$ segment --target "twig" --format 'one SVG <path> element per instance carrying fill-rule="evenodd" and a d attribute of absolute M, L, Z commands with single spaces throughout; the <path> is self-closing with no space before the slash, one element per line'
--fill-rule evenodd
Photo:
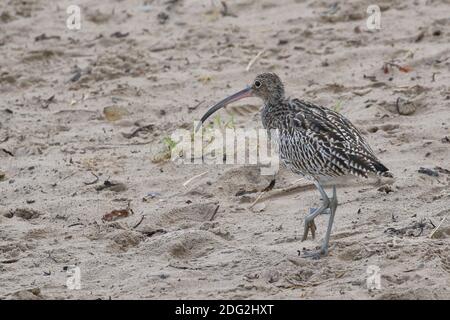
<path fill-rule="evenodd" d="M 90 182 L 85 182 L 83 183 L 87 186 L 88 185 L 92 185 L 98 182 L 99 181 L 99 177 L 95 174 L 92 172 L 91 173 L 96 179 L 94 181 Z"/>
<path fill-rule="evenodd" d="M 215 217 L 217 213 L 220 206 L 218 204 L 210 219 L 208 220 L 212 221 L 213 221 L 213 220 Z"/>
<path fill-rule="evenodd" d="M 307 190 L 316 188 L 315 187 L 314 184 L 298 184 L 300 185 L 294 184 L 296 185 L 289 186 L 289 187 L 278 190 L 275 190 L 276 192 L 277 193 L 272 195 L 276 195 L 284 193 L 288 193 L 299 189 Z"/>
<path fill-rule="evenodd" d="M 54 101 L 55 95 L 52 95 L 52 96 L 48 98 L 43 100 L 41 104 L 41 107 L 45 109 L 48 108 L 49 105 Z"/>
<path fill-rule="evenodd" d="M 275 185 L 276 181 L 275 177 L 274 179 L 272 179 L 267 187 L 262 190 L 263 191 L 269 191 L 273 189 Z"/>
<path fill-rule="evenodd" d="M 138 232 L 140 232 L 146 236 L 148 237 L 152 237 L 154 235 L 158 233 L 162 233 L 163 234 L 168 232 L 163 229 L 155 229 L 157 230 L 146 231 L 138 230 Z"/>
<path fill-rule="evenodd" d="M 436 226 L 430 218 L 429 220 L 430 224 L 434 227 L 432 228 L 436 228 Z"/>
<path fill-rule="evenodd" d="M 9 259 L 1 261 L 0 262 L 0 263 L 7 264 L 11 264 L 19 261 L 19 259 L 17 258 L 11 258 L 13 259 Z"/>
<path fill-rule="evenodd" d="M 264 194 L 268 192 L 267 190 L 262 190 L 264 191 L 261 191 L 257 197 L 253 202 L 248 208 L 249 209 L 253 208 L 261 198 Z"/>
<path fill-rule="evenodd" d="M 194 110 L 198 107 L 205 102 L 205 100 L 201 100 L 201 101 L 196 104 L 196 105 L 192 107 L 188 107 L 188 109 L 192 111 L 193 110 Z"/>
<path fill-rule="evenodd" d="M 9 136 L 7 134 L 6 137 L 2 140 L 0 142 L 1 143 L 5 142 L 9 140 Z"/>
<path fill-rule="evenodd" d="M 432 238 L 436 232 L 447 218 L 448 214 L 447 216 L 445 216 L 434 230 L 433 230 L 429 236 L 429 238 Z"/>
<path fill-rule="evenodd" d="M 252 66 L 257 60 L 265 51 L 265 49 L 264 49 L 260 51 L 248 64 L 246 68 L 247 73 L 248 72 Z"/>
<path fill-rule="evenodd" d="M 262 196 L 264 194 L 272 190 L 275 185 L 276 181 L 275 177 L 274 179 L 272 179 L 267 187 L 263 189 L 254 201 L 249 207 L 248 209 L 254 208 L 253 207 L 259 200 Z"/>
<path fill-rule="evenodd" d="M 310 188 L 314 186 L 315 185 L 302 185 L 304 184 L 298 185 L 297 183 L 305 179 L 303 178 L 299 178 L 301 179 L 296 180 L 293 185 L 286 188 L 281 189 L 277 190 L 274 190 L 277 193 L 273 193 L 270 197 L 278 195 L 283 193 L 287 193 L 297 189 L 298 188 L 304 188 L 305 190 Z M 275 180 L 272 180 L 268 187 L 267 187 L 263 190 L 261 192 L 257 197 L 253 203 L 249 206 L 249 210 L 250 209 L 261 199 L 263 195 L 274 189 L 273 188 L 274 183 L 275 185 Z"/>
<path fill-rule="evenodd" d="M 124 133 L 121 134 L 125 137 L 125 138 L 130 139 L 138 135 L 138 133 L 142 132 L 143 131 L 149 132 L 153 130 L 154 125 L 152 124 L 148 124 L 150 125 L 143 126 L 136 129 L 132 132 L 130 134 Z"/>
<path fill-rule="evenodd" d="M 228 8 L 226 3 L 225 1 L 221 1 L 221 4 L 223 8 L 221 11 L 221 13 L 223 16 L 227 16 L 228 12 Z"/>
<path fill-rule="evenodd" d="M 223 8 L 220 12 L 222 15 L 222 16 L 226 16 L 237 17 L 235 14 L 231 13 L 228 11 L 228 7 L 225 1 L 221 1 L 221 4 Z"/>
<path fill-rule="evenodd" d="M 184 188 L 185 187 L 194 180 L 206 174 L 207 173 L 209 172 L 207 171 L 204 172 L 193 177 L 189 179 L 185 182 L 183 184 Z"/>
<path fill-rule="evenodd" d="M 399 103 L 401 98 L 399 96 L 396 101 L 396 109 L 399 114 L 400 112 L 399 107 Z"/>
<path fill-rule="evenodd" d="M 11 152 L 3 148 L 1 150 L 11 156 L 14 157 L 14 154 Z"/>
<path fill-rule="evenodd" d="M 175 47 L 175 45 L 171 45 L 167 46 L 155 47 L 149 49 L 150 52 L 158 52 L 174 49 Z"/>
<path fill-rule="evenodd" d="M 70 178 L 74 176 L 77 172 L 76 171 L 67 176 L 62 179 L 62 181 L 63 181 Z"/>
<path fill-rule="evenodd" d="M 145 216 L 143 214 L 141 218 L 139 221 L 136 225 L 133 226 L 133 229 L 135 229 L 141 224 L 144 219 Z"/>
<path fill-rule="evenodd" d="M 84 224 L 80 222 L 76 223 L 75 223 L 68 226 L 68 228 L 80 225 L 83 225 L 84 227 Z"/>
<path fill-rule="evenodd" d="M 199 270 L 199 268 L 198 267 L 182 266 L 180 264 L 180 266 L 172 264 L 170 264 L 167 266 L 174 268 L 184 270 Z"/>

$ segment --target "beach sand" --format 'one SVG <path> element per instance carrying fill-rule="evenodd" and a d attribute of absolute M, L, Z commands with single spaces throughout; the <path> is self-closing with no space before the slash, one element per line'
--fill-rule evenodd
<path fill-rule="evenodd" d="M 7 1 L 0 3 L 0 299 L 214 299 L 449 299 L 450 271 L 450 73 L 450 2 L 445 0 L 427 1 L 377 1 L 381 11 L 381 30 L 367 29 L 367 8 L 373 1 L 340 1 L 335 5 L 321 0 L 250 0 L 226 1 L 226 11 L 220 1 L 166 0 L 93 1 L 89 0 L 48 2 L 41 0 Z M 316 238 L 301 242 L 304 216 L 321 202 L 318 193 L 311 184 L 281 167 L 274 189 L 264 194 L 254 208 L 248 208 L 272 178 L 261 174 L 257 165 L 191 165 L 164 158 L 167 140 L 176 129 L 190 129 L 210 105 L 245 87 L 260 72 L 276 72 L 285 83 L 287 94 L 338 110 L 360 129 L 382 162 L 393 172 L 395 179 L 350 180 L 338 186 L 339 202 L 328 255 L 319 260 L 304 259 L 298 252 L 320 246 L 328 221 L 326 214 L 317 218 Z M 224 123 L 233 117 L 236 128 L 262 128 L 258 111 L 262 103 L 254 98 L 237 102 L 219 114 Z M 77 3 L 81 9 L 81 30 L 67 29 L 67 7 Z M 65 285 L 75 265 L 79 269 L 81 290 L 72 290 Z M 119 209 L 125 217 L 114 222 L 108 214 Z M 249 62 L 262 51 L 247 72 Z"/>

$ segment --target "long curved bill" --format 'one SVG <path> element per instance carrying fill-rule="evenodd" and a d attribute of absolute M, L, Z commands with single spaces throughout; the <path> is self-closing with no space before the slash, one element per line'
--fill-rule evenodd
<path fill-rule="evenodd" d="M 235 101 L 239 100 L 243 98 L 250 97 L 253 95 L 252 89 L 249 85 L 248 87 L 226 98 L 215 105 L 208 110 L 202 117 L 200 121 L 195 130 L 197 132 L 201 127 L 204 122 L 213 114 L 220 109 Z"/>

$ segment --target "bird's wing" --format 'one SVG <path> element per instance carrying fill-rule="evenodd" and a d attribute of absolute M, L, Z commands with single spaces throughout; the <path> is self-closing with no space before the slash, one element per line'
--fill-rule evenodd
<path fill-rule="evenodd" d="M 373 151 L 363 137 L 359 131 L 350 121 L 340 114 L 329 109 L 296 99 L 289 100 L 289 102 L 292 112 L 289 118 L 290 124 L 288 127 L 292 136 L 301 136 L 308 140 L 309 144 L 315 146 L 316 152 L 320 153 L 326 163 L 331 163 L 338 167 L 340 171 L 366 177 L 368 172 L 380 173 L 388 171 L 375 156 Z"/>

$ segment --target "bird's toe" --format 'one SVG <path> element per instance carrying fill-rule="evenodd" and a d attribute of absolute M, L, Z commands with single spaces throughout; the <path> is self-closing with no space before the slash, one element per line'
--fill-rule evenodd
<path fill-rule="evenodd" d="M 322 252 L 322 250 L 310 250 L 304 249 L 300 256 L 304 258 L 308 258 L 310 259 L 317 260 L 324 256 L 324 255 Z"/>

